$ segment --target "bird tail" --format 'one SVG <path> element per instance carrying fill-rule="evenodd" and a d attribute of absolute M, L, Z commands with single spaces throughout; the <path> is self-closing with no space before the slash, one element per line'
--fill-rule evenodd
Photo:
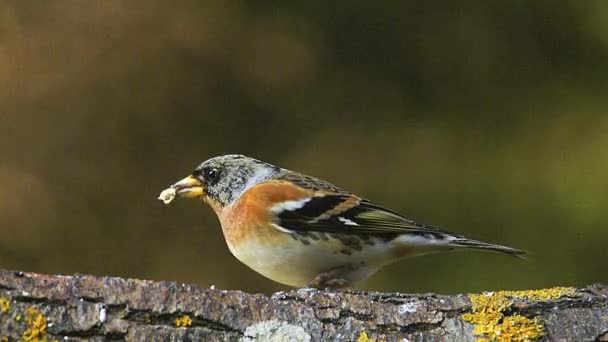
<path fill-rule="evenodd" d="M 455 247 L 470 248 L 474 249 L 494 252 L 511 255 L 519 258 L 526 259 L 523 255 L 528 252 L 521 250 L 505 246 L 487 243 L 475 240 L 472 240 L 464 238 L 457 238 L 457 239 L 450 241 L 449 245 Z"/>

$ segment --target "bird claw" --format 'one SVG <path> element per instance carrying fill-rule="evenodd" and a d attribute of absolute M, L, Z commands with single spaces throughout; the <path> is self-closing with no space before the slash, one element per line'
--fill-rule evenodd
<path fill-rule="evenodd" d="M 354 269 L 350 266 L 346 266 L 342 267 L 339 267 L 326 272 L 324 272 L 316 276 L 307 286 L 318 289 L 337 288 L 342 288 L 349 287 L 352 282 L 344 277 L 347 273 L 352 271 Z"/>

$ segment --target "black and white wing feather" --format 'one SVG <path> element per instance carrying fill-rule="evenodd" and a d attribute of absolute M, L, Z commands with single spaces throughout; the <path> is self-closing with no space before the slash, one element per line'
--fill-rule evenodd
<path fill-rule="evenodd" d="M 518 256 L 526 252 L 514 248 L 468 239 L 462 236 L 430 226 L 417 223 L 403 215 L 351 194 L 329 183 L 315 178 L 294 173 L 288 171 L 282 178 L 304 188 L 315 191 L 316 195 L 294 201 L 290 201 L 278 204 L 272 209 L 275 216 L 275 226 L 282 231 L 290 233 L 320 232 L 334 234 L 351 234 L 381 237 L 393 239 L 401 235 L 419 236 L 433 243 L 440 241 L 446 246 L 486 250 Z"/>
<path fill-rule="evenodd" d="M 422 234 L 427 234 L 439 236 L 448 235 L 456 237 L 460 236 L 429 226 L 419 224 L 395 212 L 353 195 L 341 194 L 332 194 L 322 196 L 312 197 L 295 202 L 290 206 L 283 205 L 275 210 L 276 224 L 284 229 L 292 231 L 308 231 L 332 233 L 343 233 L 373 235 L 396 235 L 405 233 Z"/>

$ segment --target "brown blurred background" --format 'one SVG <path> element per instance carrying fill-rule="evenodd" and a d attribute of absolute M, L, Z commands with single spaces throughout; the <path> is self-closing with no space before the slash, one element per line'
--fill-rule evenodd
<path fill-rule="evenodd" d="M 188 174 L 200 161 L 223 153 L 241 153 L 326 179 L 421 221 L 476 238 L 532 251 L 527 262 L 494 254 L 457 253 L 402 260 L 361 284 L 362 288 L 392 291 L 463 292 L 505 288 L 526 288 L 608 282 L 608 176 L 608 6 L 605 1 L 503 2 L 473 1 L 464 3 L 339 1 L 284 1 L 236 2 L 208 0 L 176 3 L 141 1 L 0 1 L 0 268 L 53 273 L 85 273 L 196 283 L 205 286 L 268 292 L 284 288 L 241 265 L 227 250 L 216 218 L 209 208 L 193 201 L 178 201 L 166 207 L 155 198 L 169 184 Z"/>

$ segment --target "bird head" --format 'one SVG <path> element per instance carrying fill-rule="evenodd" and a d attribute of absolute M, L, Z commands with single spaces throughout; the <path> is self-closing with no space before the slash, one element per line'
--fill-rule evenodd
<path fill-rule="evenodd" d="M 172 185 L 169 189 L 174 196 L 186 198 L 201 198 L 207 202 L 211 202 L 222 207 L 229 205 L 237 199 L 247 189 L 261 182 L 270 178 L 281 170 L 281 169 L 273 165 L 242 155 L 231 154 L 215 157 L 207 160 L 202 163 L 188 176 Z M 167 203 L 171 201 L 172 197 L 167 201 L 162 194 L 159 198 Z"/>

